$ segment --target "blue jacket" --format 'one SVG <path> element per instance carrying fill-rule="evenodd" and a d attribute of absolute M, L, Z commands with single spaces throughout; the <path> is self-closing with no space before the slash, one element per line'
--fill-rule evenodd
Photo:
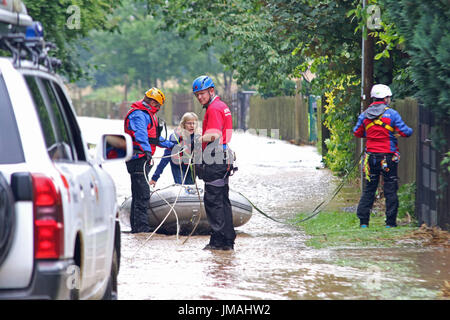
<path fill-rule="evenodd" d="M 148 125 L 152 122 L 151 118 L 148 113 L 140 110 L 136 110 L 129 115 L 129 128 L 135 132 L 135 137 L 142 147 L 145 152 L 151 152 L 151 149 L 148 136 L 147 129 Z M 171 149 L 175 144 L 159 136 L 159 141 L 158 146 L 163 148 L 167 148 Z M 138 158 L 138 154 L 133 155 L 132 159 Z"/>

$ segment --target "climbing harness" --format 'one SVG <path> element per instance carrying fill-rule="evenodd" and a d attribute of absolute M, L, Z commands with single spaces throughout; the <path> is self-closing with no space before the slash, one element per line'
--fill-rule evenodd
<path fill-rule="evenodd" d="M 387 172 L 391 171 L 388 165 L 388 157 L 392 156 L 391 157 L 392 162 L 399 163 L 400 161 L 400 154 L 398 151 L 392 154 L 378 154 L 378 157 L 379 156 L 383 156 L 383 159 L 381 159 L 380 164 L 382 171 Z M 370 168 L 368 162 L 369 156 L 372 155 L 377 155 L 372 153 L 366 152 L 364 156 L 364 163 L 363 168 L 365 175 L 366 180 L 370 182 Z"/>
<path fill-rule="evenodd" d="M 210 184 L 216 186 L 224 186 L 226 182 L 227 184 L 228 182 L 228 177 L 233 175 L 238 169 L 238 168 L 233 165 L 233 164 L 229 165 L 228 158 L 226 159 L 228 164 L 227 171 L 224 176 L 223 179 L 218 179 L 211 182 L 205 182 L 205 184 Z M 197 228 L 201 219 L 201 214 L 203 211 L 203 201 L 201 201 L 200 194 L 197 183 L 197 178 L 196 180 L 197 175 L 195 171 L 195 166 L 192 166 L 191 169 L 193 173 L 195 185 L 197 190 L 198 198 L 199 196 L 200 212 L 199 217 L 193 228 L 191 232 L 184 241 L 183 244 L 185 244 L 189 238 L 190 238 Z M 233 159 L 233 163 L 236 159 L 236 156 L 234 152 L 228 151 L 227 152 L 228 155 L 231 152 Z"/>
<path fill-rule="evenodd" d="M 364 155 L 363 167 L 363 171 L 365 175 L 366 180 L 370 182 L 370 171 L 369 160 L 369 156 L 366 152 Z"/>
<path fill-rule="evenodd" d="M 391 132 L 394 132 L 394 128 L 387 124 L 382 121 L 381 119 L 384 114 L 384 112 L 380 115 L 374 120 L 368 124 L 365 128 L 366 131 L 373 126 L 376 125 L 380 126 L 386 129 Z M 389 108 L 390 107 L 385 107 L 384 111 L 388 110 Z"/>
<path fill-rule="evenodd" d="M 382 158 L 380 165 L 381 163 L 381 167 L 384 172 L 389 172 L 390 170 L 388 165 L 387 162 L 386 156 L 384 156 L 383 160 Z"/>

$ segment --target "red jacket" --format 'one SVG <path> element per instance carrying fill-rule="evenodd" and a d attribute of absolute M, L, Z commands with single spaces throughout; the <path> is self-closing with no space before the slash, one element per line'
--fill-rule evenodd
<path fill-rule="evenodd" d="M 398 152 L 397 138 L 393 135 L 397 132 L 400 136 L 409 137 L 414 131 L 404 123 L 399 113 L 381 101 L 372 103 L 358 118 L 357 123 L 353 130 L 354 135 L 359 138 L 366 138 L 366 151 L 374 153 L 393 153 Z"/>
<path fill-rule="evenodd" d="M 156 116 L 156 110 L 150 109 L 143 105 L 143 100 L 133 103 L 125 118 L 124 128 L 125 132 L 129 134 L 132 138 L 134 150 L 142 151 L 132 158 L 136 158 L 145 156 L 145 152 L 151 151 L 152 155 L 154 154 L 156 149 L 156 144 L 149 144 L 149 138 L 158 138 L 158 134 L 157 130 L 158 124 L 158 119 Z M 138 123 L 144 123 L 146 126 L 146 131 L 144 132 L 137 130 Z"/>
<path fill-rule="evenodd" d="M 227 144 L 231 140 L 232 132 L 232 125 L 233 125 L 231 112 L 229 108 L 225 103 L 221 101 L 220 97 L 216 96 L 213 100 L 208 106 L 203 120 L 203 135 L 206 133 L 218 133 L 221 135 L 220 140 L 220 144 Z M 207 143 L 203 143 L 201 148 L 205 149 Z"/>

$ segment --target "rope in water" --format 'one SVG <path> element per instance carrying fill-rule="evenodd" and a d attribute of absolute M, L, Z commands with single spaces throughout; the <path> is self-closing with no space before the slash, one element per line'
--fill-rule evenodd
<path fill-rule="evenodd" d="M 156 193 L 160 198 L 166 202 L 170 209 L 164 218 L 154 231 L 147 237 L 144 241 L 131 256 L 129 259 L 133 259 L 136 254 L 141 250 L 160 228 L 164 223 L 172 212 L 173 211 L 176 218 L 177 224 L 177 231 L 176 236 L 178 241 L 179 231 L 179 223 L 178 216 L 175 209 L 175 206 L 182 191 L 184 186 L 188 171 L 190 170 L 186 170 L 186 172 L 183 178 L 182 183 L 176 198 L 172 206 L 164 197 L 162 197 L 158 192 L 158 190 L 161 191 L 161 189 L 155 190 L 151 193 Z M 145 172 L 145 168 L 148 161 L 145 161 L 143 169 L 145 179 L 150 188 L 152 187 L 148 178 L 147 174 Z M 193 157 L 193 153 L 189 158 L 189 162 L 188 166 L 190 165 Z M 182 150 L 175 155 L 179 154 L 183 152 Z M 166 156 L 167 157 L 171 157 L 174 155 Z M 163 157 L 154 157 L 157 158 L 165 158 Z M 181 161 L 180 163 L 180 169 L 181 167 Z"/>
<path fill-rule="evenodd" d="M 298 224 L 306 221 L 311 219 L 316 216 L 323 211 L 323 210 L 336 196 L 347 182 L 347 180 L 350 175 L 357 166 L 357 165 L 361 163 L 361 159 L 360 161 L 355 161 L 355 164 L 353 166 L 343 178 L 339 185 L 335 189 L 332 193 L 330 198 L 324 200 L 317 205 L 311 213 L 311 214 L 304 218 L 295 222 Z M 272 217 L 257 207 L 244 195 L 240 192 L 237 192 L 242 196 L 249 202 L 256 211 L 260 213 L 267 218 L 281 224 L 292 225 L 292 224 L 276 219 Z M 364 152 L 363 150 L 359 157 L 360 159 Z"/>

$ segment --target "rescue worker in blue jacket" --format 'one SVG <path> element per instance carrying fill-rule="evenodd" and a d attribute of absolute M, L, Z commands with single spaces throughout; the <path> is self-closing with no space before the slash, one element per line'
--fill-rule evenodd
<path fill-rule="evenodd" d="M 389 87 L 383 84 L 375 84 L 371 90 L 371 97 L 373 101 L 369 107 L 359 116 L 356 124 L 353 130 L 354 135 L 359 138 L 366 138 L 366 144 L 364 165 L 366 176 L 363 192 L 357 210 L 357 215 L 360 220 L 360 227 L 365 228 L 369 226 L 370 213 L 375 199 L 375 195 L 379 182 L 380 174 L 384 179 L 384 183 L 383 187 L 386 200 L 386 228 L 397 227 L 396 221 L 399 203 L 397 193 L 398 186 L 397 167 L 400 160 L 400 155 L 397 142 L 397 137 L 409 137 L 414 131 L 404 123 L 399 113 L 390 107 L 392 93 Z"/>
<path fill-rule="evenodd" d="M 183 178 L 184 180 L 184 184 L 189 185 L 194 185 L 194 176 L 192 169 L 193 159 L 190 160 L 191 154 L 194 148 L 194 141 L 198 124 L 198 116 L 192 112 L 187 112 L 182 117 L 179 125 L 170 136 L 169 140 L 178 146 L 180 148 L 166 149 L 164 155 L 157 167 L 150 183 L 150 185 L 155 186 L 158 179 L 169 162 L 170 162 L 171 169 L 174 181 L 177 184 L 183 184 Z"/>
<path fill-rule="evenodd" d="M 150 190 L 147 178 L 151 168 L 152 157 L 155 152 L 157 146 L 167 148 L 172 148 L 174 144 L 169 141 L 165 141 L 160 135 L 161 131 L 156 114 L 165 102 L 165 96 L 158 88 L 151 88 L 145 94 L 143 99 L 132 104 L 131 108 L 125 118 L 124 129 L 132 138 L 133 144 L 133 158 L 126 163 L 128 171 L 131 177 L 131 182 L 132 200 L 130 216 L 131 233 L 152 232 L 149 223 L 148 214 L 150 195 Z"/>

